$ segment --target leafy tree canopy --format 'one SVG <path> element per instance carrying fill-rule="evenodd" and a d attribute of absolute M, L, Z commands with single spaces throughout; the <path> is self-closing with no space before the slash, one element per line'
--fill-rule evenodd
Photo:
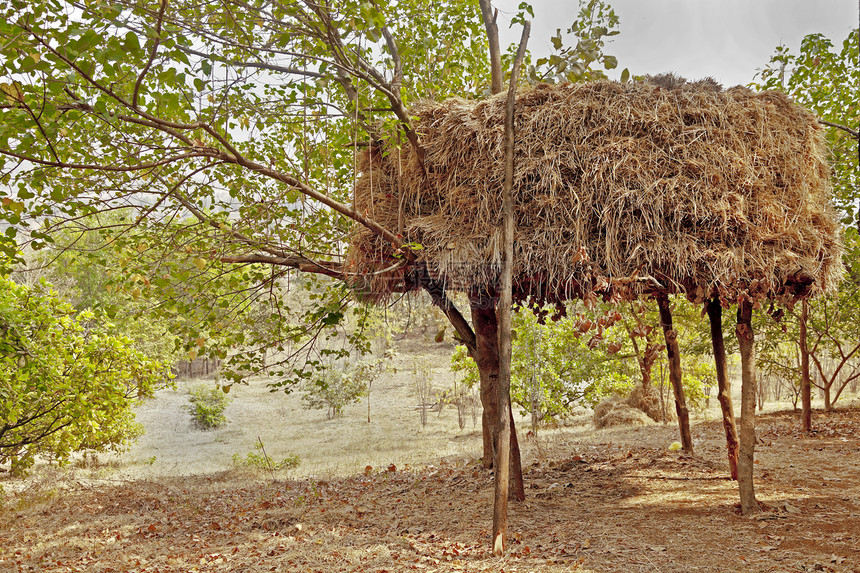
<path fill-rule="evenodd" d="M 344 278 L 340 265 L 346 231 L 357 220 L 397 243 L 396 236 L 350 208 L 355 150 L 399 124 L 403 145 L 416 144 L 406 106 L 417 97 L 482 96 L 487 83 L 486 40 L 474 3 L 446 0 L 428 10 L 422 2 L 373 3 L 353 1 L 275 4 L 267 1 L 212 3 L 122 1 L 114 3 L 16 0 L 4 6 L 0 32 L 0 174 L 0 216 L 7 224 L 3 252 L 9 260 L 19 256 L 15 241 L 38 248 L 53 242 L 57 229 L 84 225 L 101 232 L 106 248 L 93 255 L 123 269 L 130 295 L 141 296 L 151 287 L 161 298 L 154 310 L 185 318 L 187 351 L 195 351 L 195 342 L 215 331 L 226 335 L 219 350 L 299 342 L 309 330 L 335 327 L 343 317 L 349 293 L 341 286 L 319 279 L 305 279 L 314 303 L 299 329 L 279 320 L 290 312 L 274 294 L 291 280 L 288 270 L 298 268 Z M 244 328 L 233 328 L 228 316 L 240 316 L 248 307 L 263 308 Z M 115 210 L 112 221 L 94 216 Z"/>
<path fill-rule="evenodd" d="M 860 127 L 860 105 L 857 100 L 857 87 L 860 83 L 860 30 L 854 28 L 838 48 L 833 42 L 821 34 L 809 34 L 802 40 L 799 54 L 793 54 L 786 46 L 779 46 L 769 62 L 759 73 L 760 83 L 755 85 L 760 89 L 777 89 L 790 95 L 799 103 L 809 108 L 824 121 L 846 127 L 849 131 L 832 126 L 828 128 L 827 137 L 831 147 L 834 190 L 837 206 L 844 212 L 846 225 L 856 220 L 860 227 L 860 168 L 858 164 L 858 131 Z"/>
<path fill-rule="evenodd" d="M 170 374 L 162 364 L 150 360 L 133 348 L 129 339 L 116 336 L 111 325 L 95 321 L 91 311 L 77 312 L 45 284 L 30 289 L 3 277 L 0 281 L 0 424 L 0 463 L 11 462 L 13 471 L 25 471 L 39 455 L 49 460 L 66 461 L 73 452 L 84 450 L 102 451 L 120 448 L 137 434 L 132 407 L 139 398 L 150 396 L 158 386 L 167 382 Z"/>
<path fill-rule="evenodd" d="M 758 88 L 784 91 L 817 114 L 827 125 L 827 138 L 830 145 L 832 177 L 836 206 L 841 211 L 845 226 L 845 253 L 843 259 L 847 273 L 836 296 L 810 301 L 807 342 L 813 371 L 812 383 L 824 391 L 827 407 L 835 402 L 846 385 L 860 375 L 860 330 L 856 318 L 860 308 L 860 251 L 860 167 L 858 163 L 858 130 L 860 126 L 860 115 L 856 93 L 860 78 L 860 30 L 855 28 L 839 46 L 821 34 L 810 34 L 803 39 L 799 53 L 795 54 L 783 46 L 777 48 L 769 63 L 760 71 Z M 799 385 L 799 309 L 789 309 L 789 319 L 777 323 L 766 319 L 761 322 L 766 334 L 759 342 L 763 366 L 768 371 Z"/>
<path fill-rule="evenodd" d="M 277 294 L 294 281 L 292 268 L 345 279 L 341 264 L 346 234 L 353 224 L 364 225 L 408 253 L 396 235 L 350 207 L 356 150 L 394 132 L 402 145 L 419 146 L 407 109 L 416 98 L 482 97 L 488 93 L 487 41 L 476 1 L 442 0 L 429 9 L 424 2 L 377 3 L 357 1 L 271 3 L 267 0 L 210 2 L 121 0 L 114 2 L 55 0 L 11 0 L 0 12 L 0 220 L 6 223 L 0 250 L 10 261 L 21 257 L 17 246 L 26 242 L 36 249 L 52 243 L 59 229 L 87 227 L 102 234 L 102 247 L 85 253 L 122 269 L 129 295 L 145 298 L 149 289 L 159 293 L 152 310 L 178 319 L 187 351 L 224 355 L 246 348 L 239 361 L 252 368 L 266 345 L 278 351 L 302 345 L 322 328 L 332 332 L 341 322 L 352 294 L 339 282 L 311 277 L 300 282 L 313 293 L 312 306 L 296 326 L 282 319 L 292 312 Z M 592 66 L 615 67 L 618 62 L 602 53 L 604 39 L 617 33 L 618 18 L 604 2 L 582 1 L 577 19 L 569 29 L 577 45 L 566 49 L 560 32 L 553 42 L 556 56 L 536 60 L 531 79 L 585 79 L 599 76 Z M 219 345 L 198 345 L 219 332 Z M 313 369 L 324 362 L 304 354 Z M 520 18 L 532 10 L 523 2 Z"/>

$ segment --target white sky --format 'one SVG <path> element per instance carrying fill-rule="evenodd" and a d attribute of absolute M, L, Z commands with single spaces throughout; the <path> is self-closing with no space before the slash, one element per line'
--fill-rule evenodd
<path fill-rule="evenodd" d="M 776 47 L 782 43 L 796 53 L 804 36 L 810 33 L 823 33 L 839 49 L 850 29 L 858 27 L 858 0 L 604 0 L 616 10 L 620 20 L 620 35 L 610 38 L 604 52 L 618 58 L 619 68 L 607 73 L 615 80 L 626 66 L 635 75 L 671 72 L 691 80 L 712 76 L 726 87 L 750 83 L 758 70 L 768 62 Z M 575 19 L 578 12 L 578 0 L 530 0 L 535 12 L 529 44 L 530 51 L 537 56 L 551 53 L 550 39 L 560 27 L 563 34 Z M 495 0 L 494 5 L 500 10 L 499 27 L 503 45 L 519 42 L 522 26 L 507 27 L 521 0 Z"/>

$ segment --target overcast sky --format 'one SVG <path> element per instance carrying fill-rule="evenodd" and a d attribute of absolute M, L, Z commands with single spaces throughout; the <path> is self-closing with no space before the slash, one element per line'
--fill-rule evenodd
<path fill-rule="evenodd" d="M 767 63 L 778 45 L 784 44 L 796 53 L 804 36 L 810 33 L 823 33 L 839 48 L 851 29 L 858 27 L 858 0 L 604 0 L 614 8 L 620 19 L 620 34 L 607 43 L 604 53 L 618 57 L 619 67 L 609 75 L 615 80 L 625 66 L 634 75 L 673 72 L 689 79 L 712 76 L 726 87 L 752 82 L 757 71 Z M 559 27 L 564 33 L 577 16 L 578 0 L 530 0 L 535 12 L 529 47 L 533 54 L 551 54 L 550 38 Z M 520 0 L 494 0 L 500 11 L 499 24 L 503 44 L 519 42 L 521 27 L 508 28 L 510 17 L 516 14 Z"/>

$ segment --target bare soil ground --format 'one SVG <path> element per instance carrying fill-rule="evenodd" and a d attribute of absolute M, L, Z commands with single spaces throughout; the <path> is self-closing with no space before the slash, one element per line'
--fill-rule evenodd
<path fill-rule="evenodd" d="M 736 485 L 726 479 L 721 426 L 716 420 L 695 425 L 699 452 L 693 457 L 668 452 L 664 445 L 675 438 L 674 428 L 658 426 L 608 430 L 589 435 L 562 432 L 543 438 L 528 437 L 527 502 L 512 505 L 510 554 L 500 560 L 489 554 L 492 476 L 472 463 L 452 463 L 406 470 L 392 466 L 338 479 L 266 480 L 233 471 L 201 476 L 130 480 L 85 480 L 44 476 L 7 501 L 0 515 L 0 571 L 184 572 L 189 571 L 605 571 L 860 571 L 860 409 L 815 414 L 820 432 L 812 436 L 798 435 L 794 413 L 763 415 L 759 424 L 757 495 L 765 511 L 751 518 L 736 514 Z"/>
<path fill-rule="evenodd" d="M 193 429 L 182 409 L 182 391 L 166 391 L 139 413 L 149 432 L 131 452 L 96 468 L 45 469 L 26 481 L 0 480 L 0 572 L 114 572 L 413 571 L 567 571 L 860 572 L 860 408 L 815 413 L 816 434 L 800 435 L 796 414 L 776 411 L 759 417 L 755 491 L 764 511 L 750 518 L 737 515 L 737 486 L 727 478 L 722 425 L 717 419 L 694 424 L 695 458 L 667 450 L 678 435 L 675 426 L 652 425 L 594 431 L 590 425 L 522 433 L 528 500 L 511 504 L 509 554 L 500 559 L 490 553 L 493 475 L 477 466 L 481 436 L 471 421 L 461 430 L 453 407 L 431 415 L 427 426 L 421 428 L 410 388 L 408 357 L 402 357 L 398 370 L 378 381 L 371 403 L 372 424 L 366 424 L 366 404 L 354 405 L 341 420 L 326 420 L 323 413 L 302 411 L 299 397 L 267 393 L 262 385 L 237 388 L 227 428 L 208 433 Z M 271 475 L 230 469 L 230 454 L 251 451 L 259 435 L 272 458 L 298 452 L 304 464 L 294 473 Z M 444 350 L 431 355 L 437 387 L 447 387 Z"/>

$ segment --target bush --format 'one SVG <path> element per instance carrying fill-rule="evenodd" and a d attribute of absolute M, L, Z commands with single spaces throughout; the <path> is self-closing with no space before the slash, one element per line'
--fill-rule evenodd
<path fill-rule="evenodd" d="M 161 363 L 147 359 L 128 338 L 117 335 L 113 325 L 97 321 L 90 311 L 77 312 L 44 282 L 30 289 L 4 278 L 0 280 L 0 463 L 10 463 L 12 473 L 23 474 L 34 463 L 37 456 L 59 463 L 66 463 L 74 451 L 119 451 L 143 431 L 134 420 L 133 406 L 142 398 L 151 396 L 156 388 L 169 380 L 169 370 Z"/>
<path fill-rule="evenodd" d="M 333 365 L 323 371 L 315 378 L 305 384 L 302 400 L 306 403 L 306 407 L 310 409 L 326 409 L 328 419 L 339 417 L 347 405 L 354 403 L 367 394 L 368 388 L 368 381 L 357 374 L 355 368 L 341 367 Z"/>
<path fill-rule="evenodd" d="M 198 427 L 205 430 L 214 429 L 228 421 L 223 412 L 231 401 L 221 387 L 204 384 L 197 384 L 188 390 L 188 404 L 184 407 L 189 413 Z"/>
<path fill-rule="evenodd" d="M 262 443 L 259 441 L 255 448 L 257 452 L 248 452 L 244 458 L 239 453 L 234 453 L 232 457 L 233 465 L 238 467 L 262 471 L 276 471 L 292 469 L 298 467 L 301 462 L 300 458 L 297 454 L 292 454 L 279 461 L 273 460 L 266 455 Z"/>

